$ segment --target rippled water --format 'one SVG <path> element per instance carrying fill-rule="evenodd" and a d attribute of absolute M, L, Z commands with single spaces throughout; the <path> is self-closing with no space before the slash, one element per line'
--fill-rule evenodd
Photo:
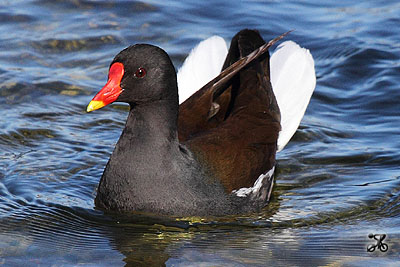
<path fill-rule="evenodd" d="M 234 4 L 230 1 L 160 1 L 138 2 L 134 1 L 44 0 L 22 0 L 0 2 L 0 264 L 37 266 L 90 265 L 94 266 L 151 265 L 187 266 L 191 264 L 244 266 L 337 265 L 341 266 L 398 265 L 400 254 L 400 146 L 399 138 L 400 112 L 399 106 L 400 92 L 400 3 L 396 1 L 368 1 L 364 3 L 307 1 L 244 1 Z M 130 44 L 144 42 L 159 45 L 169 53 L 178 68 L 193 46 L 204 38 L 217 34 L 229 39 L 239 30 L 246 27 L 259 29 L 266 41 L 290 29 L 296 30 L 287 37 L 310 49 L 316 63 L 317 87 L 301 125 L 289 144 L 278 156 L 277 179 L 272 202 L 262 213 L 249 216 L 220 218 L 186 218 L 178 220 L 145 216 L 120 217 L 95 211 L 93 201 L 100 176 L 124 125 L 127 109 L 122 105 L 115 105 L 87 115 L 85 106 L 106 81 L 108 65 L 116 53 Z M 368 238 L 368 233 L 387 234 L 388 252 L 367 252 L 367 246 L 376 242 Z"/>

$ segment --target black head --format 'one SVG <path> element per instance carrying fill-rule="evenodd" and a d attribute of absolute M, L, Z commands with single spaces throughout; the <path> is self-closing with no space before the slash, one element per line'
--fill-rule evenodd
<path fill-rule="evenodd" d="M 168 55 L 165 51 L 158 47 L 146 44 L 138 44 L 129 47 L 121 51 L 114 59 L 111 65 L 118 62 L 123 64 L 125 72 L 122 78 L 121 83 L 122 92 L 117 99 L 117 101 L 132 103 L 139 102 L 145 102 L 164 99 L 172 99 L 177 97 L 176 82 L 176 73 L 173 65 Z"/>
<path fill-rule="evenodd" d="M 110 65 L 108 82 L 98 94 L 94 97 L 87 110 L 90 111 L 100 108 L 115 101 L 128 103 L 134 105 L 161 100 L 169 100 L 178 103 L 178 95 L 175 69 L 167 53 L 160 48 L 152 45 L 144 44 L 135 44 L 121 51 L 114 59 Z"/>

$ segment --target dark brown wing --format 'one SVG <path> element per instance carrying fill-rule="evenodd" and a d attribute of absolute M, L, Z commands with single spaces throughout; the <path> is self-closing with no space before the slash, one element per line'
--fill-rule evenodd
<path fill-rule="evenodd" d="M 292 31 L 289 31 L 264 44 L 247 55 L 243 57 L 236 57 L 235 62 L 227 62 L 232 52 L 232 46 L 225 62 L 225 69 L 215 78 L 200 89 L 180 105 L 179 110 L 179 119 L 178 128 L 179 138 L 182 142 L 188 140 L 190 137 L 207 130 L 215 127 L 225 119 L 231 99 L 231 86 L 235 76 L 238 72 L 258 58 L 266 53 L 270 47 Z"/>

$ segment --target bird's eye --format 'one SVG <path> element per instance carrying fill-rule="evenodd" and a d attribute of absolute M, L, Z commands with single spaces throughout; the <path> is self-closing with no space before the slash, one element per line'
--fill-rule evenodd
<path fill-rule="evenodd" d="M 134 75 L 135 75 L 135 77 L 139 78 L 143 78 L 146 74 L 146 70 L 143 68 L 141 67 L 137 69 Z"/>

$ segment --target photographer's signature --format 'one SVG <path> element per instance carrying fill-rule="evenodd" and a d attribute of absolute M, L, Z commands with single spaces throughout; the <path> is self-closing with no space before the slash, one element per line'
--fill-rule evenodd
<path fill-rule="evenodd" d="M 386 234 L 370 234 L 367 236 L 371 239 L 375 239 L 376 240 L 376 244 L 372 245 L 370 245 L 367 247 L 367 251 L 369 252 L 373 252 L 377 248 L 382 252 L 386 252 L 388 249 L 388 245 L 382 241 L 386 238 Z"/>

